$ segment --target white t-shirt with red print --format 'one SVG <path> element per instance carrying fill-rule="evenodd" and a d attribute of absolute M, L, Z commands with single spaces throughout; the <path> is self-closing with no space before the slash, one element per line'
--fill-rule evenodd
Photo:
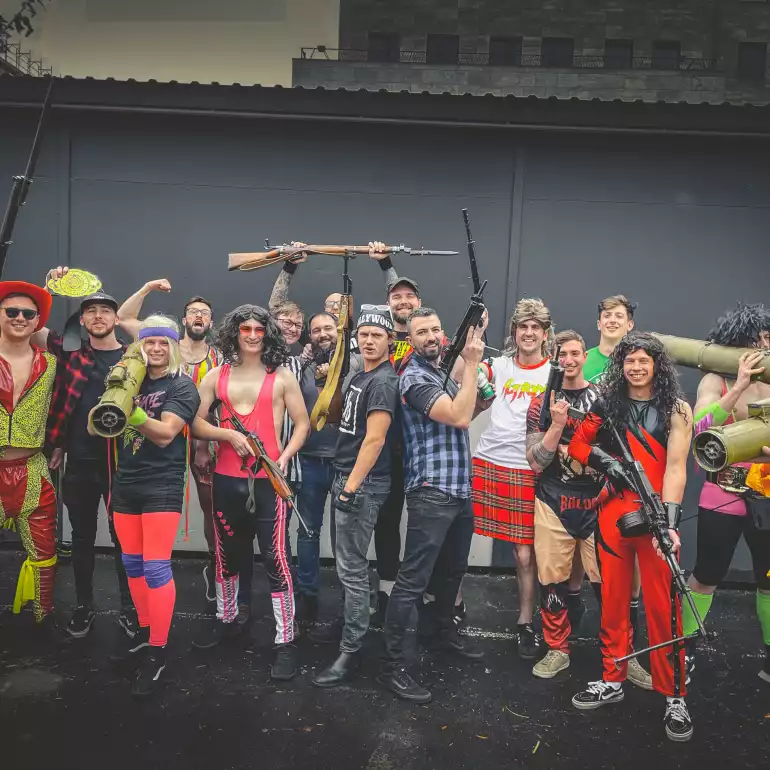
<path fill-rule="evenodd" d="M 475 456 L 494 464 L 509 468 L 530 470 L 526 457 L 526 426 L 527 412 L 532 399 L 545 391 L 551 366 L 547 357 L 535 365 L 524 366 L 511 356 L 500 356 L 483 363 L 487 370 L 488 378 L 495 391 L 495 399 L 491 407 L 490 423 L 479 439 Z"/>

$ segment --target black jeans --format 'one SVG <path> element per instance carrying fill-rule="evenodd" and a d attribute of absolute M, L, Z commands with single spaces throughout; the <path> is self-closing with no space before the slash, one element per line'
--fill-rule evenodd
<path fill-rule="evenodd" d="M 466 570 L 474 527 L 474 521 L 470 499 L 456 498 L 434 487 L 423 487 L 406 494 L 408 521 L 405 554 L 388 604 L 385 627 L 385 656 L 382 667 L 387 671 L 404 664 L 407 630 L 413 609 L 422 598 L 433 574 L 436 596 L 436 614 L 439 634 L 446 634 L 454 628 L 453 613 L 456 596 Z"/>
<path fill-rule="evenodd" d="M 401 545 L 400 528 L 404 502 L 404 481 L 403 458 L 401 453 L 393 453 L 391 460 L 391 471 L 390 490 L 388 496 L 380 510 L 374 532 L 375 552 L 377 563 L 377 570 L 380 580 L 395 581 L 399 568 Z"/>
<path fill-rule="evenodd" d="M 68 460 L 62 483 L 62 499 L 67 508 L 72 531 L 72 559 L 77 601 L 78 605 L 93 607 L 93 576 L 95 564 L 95 543 L 97 532 L 99 502 L 103 498 L 107 504 L 109 497 L 109 483 L 107 459 L 102 460 Z M 133 604 L 129 590 L 119 542 L 114 529 L 112 510 L 107 510 L 110 535 L 114 546 L 114 558 L 122 609 L 133 609 Z"/>

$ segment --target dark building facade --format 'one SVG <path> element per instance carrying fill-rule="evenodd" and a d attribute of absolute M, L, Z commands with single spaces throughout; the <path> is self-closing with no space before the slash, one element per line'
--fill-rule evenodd
<path fill-rule="evenodd" d="M 595 345 L 597 300 L 622 291 L 639 303 L 638 327 L 703 339 L 719 313 L 739 300 L 767 302 L 770 283 L 770 126 L 767 108 L 614 104 L 337 92 L 64 79 L 56 84 L 51 121 L 42 149 L 37 178 L 19 218 L 4 277 L 41 282 L 50 266 L 64 264 L 96 271 L 107 290 L 122 299 L 150 278 L 169 277 L 174 293 L 149 297 L 144 308 L 180 315 L 184 298 L 203 292 L 220 314 L 242 302 L 266 303 L 278 268 L 245 273 L 227 273 L 227 252 L 261 250 L 265 237 L 273 242 L 364 243 L 372 239 L 461 252 L 453 258 L 393 258 L 398 271 L 419 281 L 425 303 L 437 308 L 450 335 L 465 311 L 471 291 L 460 209 L 469 209 L 491 320 L 490 344 L 500 348 L 512 306 L 521 296 L 540 296 L 550 305 L 558 328 L 574 327 Z M 0 78 L 0 180 L 23 170 L 45 84 L 32 78 Z M 307 311 L 320 308 L 325 295 L 341 288 L 339 259 L 319 256 L 300 266 L 290 292 Z M 382 302 L 384 293 L 380 271 L 364 257 L 351 263 L 356 302 Z M 685 524 L 685 564 L 692 566 L 695 522 Z M 693 472 L 688 489 L 688 514 L 692 514 L 702 478 Z M 74 307 L 57 298 L 52 324 L 60 326 Z M 690 398 L 697 387 L 697 372 L 681 372 Z M 743 578 L 748 556 L 741 550 L 734 575 Z M 507 548 L 492 560 L 501 566 L 511 557 Z"/>
<path fill-rule="evenodd" d="M 657 0 L 630 3 L 613 0 L 419 0 L 340 0 L 340 51 L 315 50 L 312 40 L 294 62 L 294 86 L 396 90 L 568 98 L 767 104 L 770 100 L 768 46 L 770 39 L 770 5 L 762 0 Z"/>

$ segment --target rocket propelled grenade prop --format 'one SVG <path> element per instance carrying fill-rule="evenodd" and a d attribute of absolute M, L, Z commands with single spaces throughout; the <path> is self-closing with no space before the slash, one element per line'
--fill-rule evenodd
<path fill-rule="evenodd" d="M 273 247 L 266 241 L 267 251 L 251 253 L 230 253 L 228 261 L 228 270 L 254 270 L 269 266 L 276 263 L 288 261 L 303 254 L 324 254 L 351 258 L 363 254 L 368 254 L 370 250 L 369 246 L 344 245 L 307 245 L 299 247 L 288 244 L 283 244 Z M 402 244 L 394 246 L 386 246 L 384 250 L 387 254 L 404 253 L 415 256 L 455 256 L 459 252 L 435 250 L 415 249 Z"/>
<path fill-rule="evenodd" d="M 113 438 L 122 434 L 127 427 L 128 419 L 134 408 L 134 399 L 138 394 L 146 374 L 146 365 L 140 351 L 125 355 L 109 372 L 106 379 L 106 389 L 98 403 L 91 411 L 88 417 L 92 430 L 98 435 L 105 438 Z"/>

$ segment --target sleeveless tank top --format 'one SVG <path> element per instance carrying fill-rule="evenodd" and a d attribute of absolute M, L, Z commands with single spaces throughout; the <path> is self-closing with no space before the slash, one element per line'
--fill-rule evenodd
<path fill-rule="evenodd" d="M 267 374 L 259 393 L 255 405 L 249 414 L 238 413 L 233 407 L 228 395 L 228 390 L 231 368 L 231 364 L 224 364 L 220 370 L 217 386 L 217 396 L 222 402 L 220 420 L 223 427 L 231 427 L 227 421 L 228 416 L 234 414 L 248 431 L 253 432 L 262 442 L 269 457 L 276 461 L 280 455 L 280 448 L 277 441 L 273 412 L 273 394 L 276 372 Z M 229 442 L 218 442 L 216 473 L 232 477 L 249 478 L 249 471 L 242 468 L 243 461 Z M 266 478 L 265 472 L 261 469 L 255 478 Z"/>
<path fill-rule="evenodd" d="M 705 509 L 738 516 L 747 516 L 746 502 L 739 496 L 724 490 L 713 482 L 706 481 L 702 489 L 699 501 L 699 506 Z M 723 380 L 722 389 L 722 397 L 728 392 L 727 383 Z M 738 467 L 749 468 L 750 463 L 736 463 Z M 732 413 L 724 425 L 732 424 L 734 420 Z"/>

